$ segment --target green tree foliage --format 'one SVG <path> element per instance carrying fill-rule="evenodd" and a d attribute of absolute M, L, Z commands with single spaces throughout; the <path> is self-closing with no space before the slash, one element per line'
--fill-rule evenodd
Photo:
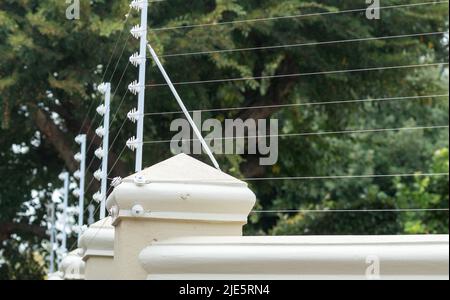
<path fill-rule="evenodd" d="M 57 0 L 0 0 L 0 106 L 1 118 L 0 141 L 0 236 L 1 248 L 0 273 L 7 278 L 40 278 L 45 274 L 34 253 L 45 253 L 45 206 L 54 190 L 62 185 L 56 176 L 65 168 L 72 172 L 78 167 L 72 157 L 78 146 L 72 141 L 80 131 L 87 132 L 90 144 L 88 163 L 94 157 L 93 152 L 100 144 L 93 131 L 99 122 L 93 109 L 101 100 L 95 85 L 103 80 L 113 82 L 112 112 L 118 112 L 112 126 L 112 138 L 118 134 L 110 155 L 110 166 L 120 157 L 111 176 L 131 174 L 135 153 L 122 151 L 125 141 L 134 134 L 135 126 L 126 120 L 126 113 L 136 104 L 136 98 L 127 92 L 127 84 L 136 79 L 137 72 L 128 62 L 128 57 L 138 49 L 138 43 L 127 33 L 133 24 L 139 24 L 139 14 L 133 10 L 126 22 L 129 0 L 81 0 L 81 20 L 66 20 L 66 2 Z M 265 76 L 448 62 L 448 35 L 438 34 L 376 39 L 383 37 L 448 31 L 448 4 L 381 9 L 381 20 L 367 20 L 364 11 L 342 12 L 366 7 L 365 1 L 310 0 L 170 0 L 149 3 L 149 40 L 161 58 L 174 82 Z M 277 118 L 280 122 L 280 133 L 291 133 L 410 127 L 448 124 L 448 96 L 430 97 L 426 95 L 448 95 L 448 68 L 435 66 L 257 79 L 177 86 L 189 109 L 261 106 L 272 106 L 267 108 L 218 111 L 203 114 L 203 118 Z M 263 167 L 258 164 L 258 157 L 249 155 L 224 155 L 217 157 L 224 170 L 238 177 L 277 177 L 448 172 L 448 129 L 424 129 L 358 134 L 332 134 L 279 138 L 279 162 L 275 166 Z M 448 177 L 418 177 L 311 180 L 271 180 L 250 183 L 258 198 L 257 208 L 266 210 L 448 208 Z M 249 234 L 369 234 L 448 233 L 448 212 L 411 213 L 350 213 L 252 214 L 246 230 Z M 146 112 L 170 112 L 180 110 L 166 86 L 153 86 L 146 89 Z M 171 139 L 170 124 L 179 114 L 165 113 L 145 117 L 145 141 Z M 168 144 L 159 143 L 144 146 L 144 165 L 150 165 L 171 156 Z M 157 69 L 150 61 L 147 73 L 148 86 L 164 82 Z M 303 43 L 303 46 L 243 51 L 213 52 L 222 49 L 238 49 Z M 416 96 L 421 97 L 384 101 L 335 103 L 324 102 Z M 405 4 L 404 0 L 383 0 L 382 6 Z M 97 160 L 89 168 L 88 182 L 98 166 Z M 99 187 L 92 183 L 87 191 L 89 196 Z M 299 104 L 295 107 L 279 108 L 280 104 Z M 369 40 L 326 43 L 322 42 L 361 39 Z M 306 15 L 289 19 L 278 16 Z M 27 244 L 27 250 L 18 251 L 22 244 Z M 250 19 L 256 20 L 251 22 L 230 22 Z M 195 55 L 175 55 L 206 51 Z M 204 26 L 187 26 L 194 24 L 216 24 Z M 264 22 L 256 19 L 274 17 Z"/>

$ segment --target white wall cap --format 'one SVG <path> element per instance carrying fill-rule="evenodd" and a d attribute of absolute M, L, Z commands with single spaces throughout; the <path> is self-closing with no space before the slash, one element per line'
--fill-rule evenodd
<path fill-rule="evenodd" d="M 148 182 L 191 183 L 222 185 L 247 186 L 246 183 L 229 175 L 185 154 L 180 154 L 173 157 L 145 169 L 125 178 L 124 181 L 128 181 L 133 182 L 136 175 L 144 176 Z"/>
<path fill-rule="evenodd" d="M 107 207 L 113 218 L 113 223 L 120 217 L 140 217 L 162 219 L 194 220 L 212 222 L 237 222 L 241 224 L 246 224 L 248 215 L 256 202 L 255 194 L 248 188 L 246 183 L 184 154 L 176 156 L 137 173 L 140 179 L 144 178 L 145 182 L 135 182 L 135 175 L 125 178 L 121 184 L 116 187 L 107 200 Z M 133 213 L 133 207 L 142 207 L 142 214 Z"/>
<path fill-rule="evenodd" d="M 84 262 L 91 256 L 114 256 L 114 233 L 115 229 L 111 224 L 112 220 L 111 217 L 108 217 L 90 225 L 88 229 L 84 231 L 80 238 L 78 246 L 82 249 L 82 254 Z"/>
<path fill-rule="evenodd" d="M 148 273 L 148 279 L 191 280 L 203 280 L 214 279 L 231 280 L 304 279 L 449 279 L 449 235 L 412 235 L 410 236 L 298 236 L 268 237 L 194 237 L 166 240 L 155 242 L 141 252 L 139 258 L 142 265 Z M 379 278 L 373 271 L 379 266 Z"/>
<path fill-rule="evenodd" d="M 84 278 L 85 267 L 85 263 L 82 259 L 81 254 L 83 249 L 77 249 L 67 254 L 61 262 L 60 266 L 60 270 L 62 274 L 62 278 L 66 280 L 83 280 Z"/>

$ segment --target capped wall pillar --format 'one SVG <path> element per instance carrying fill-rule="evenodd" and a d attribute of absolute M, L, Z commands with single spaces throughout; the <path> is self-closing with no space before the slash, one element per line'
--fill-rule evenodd
<path fill-rule="evenodd" d="M 79 242 L 79 246 L 82 250 L 82 258 L 85 263 L 84 274 L 86 280 L 110 280 L 115 279 L 114 264 L 113 256 L 114 258 L 114 228 L 111 224 L 111 217 L 107 217 L 91 225 L 81 236 Z"/>
<path fill-rule="evenodd" d="M 63 280 L 85 280 L 85 263 L 82 259 L 82 249 L 75 249 L 75 250 L 67 254 L 61 262 L 60 268 Z"/>
<path fill-rule="evenodd" d="M 198 236 L 242 236 L 242 228 L 247 222 L 247 217 L 255 203 L 255 195 L 248 188 L 246 183 L 222 172 L 184 154 L 180 154 L 126 178 L 115 189 L 108 199 L 107 207 L 112 217 L 112 224 L 115 228 L 114 255 L 117 279 L 146 279 L 147 273 L 139 262 L 139 253 L 152 242 L 175 237 Z"/>

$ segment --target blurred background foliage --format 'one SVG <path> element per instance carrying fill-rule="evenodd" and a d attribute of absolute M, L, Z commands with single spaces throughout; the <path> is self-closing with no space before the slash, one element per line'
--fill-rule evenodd
<path fill-rule="evenodd" d="M 66 1 L 52 0 L 0 0 L 0 175 L 0 279 L 41 279 L 46 272 L 47 242 L 44 205 L 51 200 L 52 193 L 63 185 L 56 176 L 64 169 L 74 172 L 78 167 L 72 156 L 79 147 L 72 141 L 79 132 L 87 132 L 89 141 L 88 162 L 94 158 L 93 151 L 101 144 L 94 132 L 100 121 L 93 108 L 102 100 L 95 87 L 101 81 L 111 81 L 113 87 L 112 112 L 118 111 L 110 132 L 118 138 L 112 148 L 110 165 L 119 158 L 111 176 L 125 176 L 133 172 L 134 153 L 122 150 L 126 140 L 134 134 L 135 126 L 125 120 L 126 114 L 136 104 L 136 98 L 127 92 L 127 84 L 137 78 L 137 72 L 128 62 L 128 57 L 138 49 L 138 42 L 129 35 L 130 26 L 139 23 L 139 14 L 133 10 L 127 20 L 129 0 L 81 0 L 81 20 L 66 20 Z M 381 9 L 381 20 L 368 20 L 363 11 L 206 26 L 185 26 L 192 24 L 210 24 L 230 21 L 359 9 L 367 7 L 364 0 L 339 1 L 335 0 L 169 0 L 150 3 L 148 37 L 175 82 L 316 72 L 448 62 L 448 3 Z M 279 119 L 281 133 L 292 133 L 448 125 L 448 65 L 408 68 L 188 85 L 179 85 L 179 92 L 189 109 L 201 109 L 292 104 L 300 104 L 296 107 L 229 110 L 203 113 L 203 118 Z M 385 174 L 448 173 L 448 130 L 444 128 L 357 134 L 317 135 L 279 138 L 279 160 L 275 166 L 262 167 L 254 155 L 222 155 L 217 158 L 226 172 L 242 178 Z M 270 180 L 251 182 L 250 187 L 257 194 L 257 210 L 283 210 L 448 208 L 448 176 L 418 177 L 299 180 Z M 415 234 L 448 233 L 448 212 L 402 212 L 288 213 L 252 214 L 246 227 L 246 234 Z M 146 113 L 172 112 L 180 110 L 166 86 L 157 86 L 146 89 Z M 180 115 L 165 113 L 145 117 L 145 141 L 171 139 L 170 122 Z M 161 143 L 144 146 L 144 165 L 148 166 L 171 156 L 168 144 Z M 184 53 L 294 44 L 308 44 L 300 47 L 188 55 L 176 55 Z M 439 34 L 323 44 L 319 42 L 427 33 L 446 32 Z M 149 59 L 146 84 L 164 83 L 157 69 Z M 331 104 L 322 102 L 420 96 L 421 97 L 383 101 L 338 103 Z M 418 3 L 425 1 L 383 0 L 382 6 Z M 89 168 L 88 183 L 100 163 L 95 159 Z M 98 187 L 95 183 L 88 187 L 88 201 Z M 73 235 L 69 245 L 76 241 Z"/>

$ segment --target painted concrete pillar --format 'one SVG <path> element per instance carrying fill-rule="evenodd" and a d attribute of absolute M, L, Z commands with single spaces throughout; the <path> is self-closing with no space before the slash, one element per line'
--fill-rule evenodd
<path fill-rule="evenodd" d="M 91 225 L 81 236 L 79 242 L 79 246 L 82 250 L 82 258 L 85 263 L 85 268 L 84 272 L 86 280 L 110 280 L 115 279 L 114 262 L 113 258 L 114 254 L 114 228 L 111 224 L 111 217 L 107 217 Z"/>
<path fill-rule="evenodd" d="M 114 251 L 114 260 L 116 279 L 147 279 L 147 273 L 139 262 L 139 253 L 150 243 L 170 238 L 192 236 L 242 236 L 242 228 L 247 222 L 247 217 L 255 203 L 255 195 L 248 188 L 246 183 L 235 178 L 184 154 L 180 154 L 126 178 L 115 189 L 107 199 L 107 207 L 112 217 L 112 224 L 115 228 Z"/>

